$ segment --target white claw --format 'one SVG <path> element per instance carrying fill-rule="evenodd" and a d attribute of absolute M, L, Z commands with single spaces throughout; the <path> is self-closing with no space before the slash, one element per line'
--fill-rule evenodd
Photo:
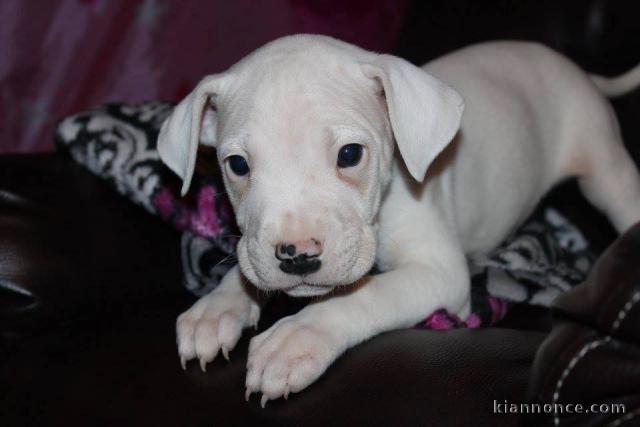
<path fill-rule="evenodd" d="M 202 371 L 202 372 L 206 372 L 206 366 L 207 362 L 206 359 L 202 358 L 200 360 L 200 367 Z"/>
<path fill-rule="evenodd" d="M 289 394 L 290 392 L 288 386 L 285 390 L 284 394 L 283 396 L 285 400 L 288 400 Z"/>
<path fill-rule="evenodd" d="M 180 359 L 180 363 L 183 370 L 186 370 L 186 360 L 184 356 L 181 356 Z"/>
<path fill-rule="evenodd" d="M 229 352 L 227 348 L 228 347 L 222 346 L 221 351 L 224 358 L 230 363 Z"/>
<path fill-rule="evenodd" d="M 266 406 L 267 401 L 269 400 L 267 396 L 263 394 L 261 400 L 261 407 L 264 409 Z"/>
<path fill-rule="evenodd" d="M 250 390 L 247 388 L 245 392 L 245 401 L 248 402 L 250 398 L 251 394 L 251 390 Z"/>

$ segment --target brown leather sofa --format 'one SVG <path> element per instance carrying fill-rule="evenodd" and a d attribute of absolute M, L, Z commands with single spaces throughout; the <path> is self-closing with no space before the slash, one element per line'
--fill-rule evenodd
<path fill-rule="evenodd" d="M 246 338 L 231 355 L 231 363 L 218 359 L 204 375 L 193 363 L 185 372 L 180 368 L 175 347 L 174 324 L 176 316 L 193 301 L 181 287 L 178 234 L 165 224 L 119 197 L 104 183 L 61 155 L 0 156 L 0 325 L 2 340 L 0 411 L 4 425 L 270 425 L 396 424 L 427 420 L 461 420 L 491 416 L 493 399 L 523 400 L 534 352 L 546 336 L 547 316 L 542 309 L 542 321 L 534 330 L 503 328 L 443 332 L 408 330 L 386 334 L 350 351 L 315 385 L 286 402 L 274 401 L 262 410 L 257 401 L 244 402 Z M 266 316 L 259 326 L 262 330 L 273 320 Z M 509 424 L 508 417 L 496 416 L 496 422 Z M 536 318 L 522 322 L 534 326 Z"/>
<path fill-rule="evenodd" d="M 231 354 L 231 362 L 216 360 L 203 374 L 194 363 L 182 372 L 175 348 L 174 325 L 176 316 L 195 300 L 182 288 L 178 232 L 118 196 L 104 183 L 60 154 L 0 155 L 0 426 L 145 425 L 163 426 L 222 425 L 472 425 L 476 426 L 555 425 L 553 414 L 526 415 L 495 412 L 496 403 L 607 402 L 626 404 L 626 414 L 560 414 L 556 425 L 640 425 L 640 304 L 632 303 L 640 285 L 640 228 L 635 228 L 605 254 L 586 284 L 559 299 L 552 310 L 517 305 L 497 327 L 475 330 L 463 329 L 447 331 L 404 330 L 383 334 L 345 353 L 315 385 L 285 401 L 272 401 L 262 410 L 255 397 L 248 403 L 244 401 L 244 374 L 249 333 Z M 500 1 L 492 3 L 457 0 L 445 2 L 414 2 L 396 52 L 417 62 L 461 45 L 492 38 L 538 39 L 569 54 L 593 71 L 615 74 L 638 62 L 638 31 L 629 33 L 631 24 L 638 26 L 633 6 L 616 6 L 600 1 L 553 3 Z M 608 247 L 614 237 L 608 224 L 583 201 L 570 182 L 548 199 L 581 227 L 597 249 Z M 638 155 L 640 94 L 636 93 L 614 102 L 630 149 Z M 259 326 L 262 331 L 275 320 L 269 307 Z M 623 311 L 625 319 L 614 324 Z"/>

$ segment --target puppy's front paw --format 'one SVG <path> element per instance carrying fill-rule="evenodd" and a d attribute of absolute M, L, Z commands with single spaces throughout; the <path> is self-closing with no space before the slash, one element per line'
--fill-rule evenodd
<path fill-rule="evenodd" d="M 247 401 L 252 392 L 259 392 L 263 394 L 261 404 L 263 408 L 268 400 L 276 399 L 282 396 L 286 399 L 290 392 L 298 392 L 314 382 L 345 349 L 344 340 L 337 334 L 319 322 L 304 317 L 304 311 L 296 315 L 283 318 L 265 332 L 253 338 L 250 343 L 247 367 L 246 392 Z"/>
<path fill-rule="evenodd" d="M 178 317 L 176 325 L 177 343 L 181 364 L 184 369 L 188 360 L 199 358 L 201 370 L 206 371 L 206 364 L 212 361 L 220 350 L 227 360 L 228 352 L 234 348 L 240 337 L 243 329 L 248 326 L 255 326 L 259 319 L 260 310 L 259 305 L 245 295 L 236 293 L 216 293 L 215 291 L 199 300 L 188 310 Z"/>

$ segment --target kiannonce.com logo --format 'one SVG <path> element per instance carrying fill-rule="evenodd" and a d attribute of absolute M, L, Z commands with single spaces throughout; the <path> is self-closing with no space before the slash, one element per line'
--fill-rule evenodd
<path fill-rule="evenodd" d="M 569 403 L 515 403 L 505 400 L 501 402 L 493 400 L 493 410 L 494 414 L 585 414 L 592 413 L 615 414 L 626 414 L 626 409 L 625 404 L 617 403 L 595 403 L 591 404 Z"/>

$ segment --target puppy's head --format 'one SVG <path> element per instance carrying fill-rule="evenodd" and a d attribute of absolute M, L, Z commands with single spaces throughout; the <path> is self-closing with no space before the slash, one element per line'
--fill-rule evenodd
<path fill-rule="evenodd" d="M 157 147 L 164 162 L 183 179 L 183 193 L 187 191 L 193 172 L 198 143 L 214 146 L 242 236 L 237 251 L 242 273 L 261 289 L 280 289 L 293 296 L 321 295 L 340 285 L 352 283 L 368 272 L 374 261 L 376 250 L 375 221 L 380 202 L 391 175 L 391 162 L 396 141 L 408 171 L 416 180 L 422 181 L 429 165 L 457 132 L 463 108 L 462 99 L 455 91 L 407 62 L 395 57 L 375 54 L 324 36 L 293 36 L 277 40 L 257 50 L 224 73 L 206 77 L 176 108 L 163 125 Z"/>

